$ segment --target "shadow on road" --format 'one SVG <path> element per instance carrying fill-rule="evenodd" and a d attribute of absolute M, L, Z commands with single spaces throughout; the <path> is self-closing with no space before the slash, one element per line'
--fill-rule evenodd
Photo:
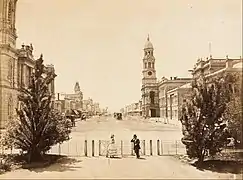
<path fill-rule="evenodd" d="M 195 163 L 195 164 L 192 165 L 194 166 L 198 169 L 203 171 L 204 170 L 209 170 L 215 172 L 222 173 L 226 173 L 241 174 L 243 170 L 243 161 L 224 160 L 206 160 L 208 161 L 204 161 L 203 163 L 199 165 Z"/>
<path fill-rule="evenodd" d="M 75 170 L 83 167 L 79 166 L 75 165 L 75 164 L 83 161 L 72 158 L 67 157 L 63 157 L 59 159 L 54 163 L 48 166 L 41 168 L 31 168 L 28 170 L 33 171 L 39 173 L 47 171 L 53 172 L 52 171 L 60 172 L 69 171 L 77 171 Z"/>

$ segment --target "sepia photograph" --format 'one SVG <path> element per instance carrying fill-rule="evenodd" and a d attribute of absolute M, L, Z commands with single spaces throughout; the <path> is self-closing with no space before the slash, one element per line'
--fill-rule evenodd
<path fill-rule="evenodd" d="M 0 179 L 230 179 L 243 179 L 243 106 L 242 75 L 243 70 L 242 35 L 243 0 L 0 0 Z"/>

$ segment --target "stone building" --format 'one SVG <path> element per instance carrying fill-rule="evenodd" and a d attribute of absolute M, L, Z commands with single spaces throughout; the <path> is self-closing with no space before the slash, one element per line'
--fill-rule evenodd
<path fill-rule="evenodd" d="M 226 58 L 213 58 L 211 54 L 210 57 L 211 58 L 206 58 L 206 60 L 200 59 L 198 59 L 192 70 L 188 70 L 190 71 L 193 77 L 193 79 L 199 79 L 203 76 L 208 77 L 212 77 L 214 73 L 215 75 L 225 71 L 238 71 L 238 72 L 242 71 L 242 67 L 237 69 L 238 68 L 234 68 L 234 65 L 241 63 L 242 63 L 242 58 L 229 58 L 227 55 Z"/>
<path fill-rule="evenodd" d="M 163 117 L 167 118 L 168 114 L 167 109 L 168 111 L 167 102 L 167 91 L 187 83 L 191 81 L 191 78 L 179 78 L 175 77 L 173 78 L 171 77 L 169 81 L 167 78 L 163 77 L 161 81 L 157 81 L 155 66 L 155 59 L 153 55 L 154 48 L 148 36 L 144 49 L 143 67 L 142 90 L 141 88 L 142 93 L 142 115 L 145 117 Z"/>
<path fill-rule="evenodd" d="M 155 66 L 155 58 L 153 54 L 154 49 L 152 44 L 150 40 L 148 35 L 144 48 L 143 67 L 142 73 L 143 75 L 141 92 L 142 90 L 142 116 L 147 117 L 159 117 L 159 91 L 157 81 Z"/>
<path fill-rule="evenodd" d="M 159 100 L 160 116 L 161 120 L 167 123 L 169 123 L 169 120 L 172 119 L 171 117 L 174 112 L 175 114 L 175 111 L 172 111 L 170 104 L 171 104 L 171 99 L 170 95 L 172 94 L 168 94 L 168 91 L 172 90 L 186 84 L 191 82 L 193 80 L 190 78 L 186 78 L 170 77 L 170 79 L 168 79 L 164 77 L 163 76 L 161 80 L 158 84 L 159 88 Z M 182 94 L 183 93 L 179 93 L 173 97 L 174 99 L 179 98 Z"/>
<path fill-rule="evenodd" d="M 72 94 L 65 94 L 65 98 L 66 100 L 70 100 L 70 108 L 74 110 L 78 110 L 82 111 L 83 107 L 83 94 L 80 88 L 80 86 L 78 82 L 77 81 L 74 87 L 74 93 Z"/>
<path fill-rule="evenodd" d="M 125 108 L 123 108 L 120 110 L 123 115 L 126 116 L 142 116 L 142 102 L 141 100 L 138 102 L 127 105 Z"/>
<path fill-rule="evenodd" d="M 28 87 L 30 80 L 30 76 L 33 70 L 35 64 L 35 60 L 33 54 L 33 45 L 23 45 L 20 49 L 16 48 L 16 43 L 17 37 L 15 25 L 16 17 L 16 10 L 17 0 L 0 0 L 0 128 L 4 128 L 8 120 L 14 118 L 16 115 L 15 109 L 19 107 L 19 103 L 17 98 L 19 91 L 17 90 L 21 87 Z M 53 95 L 53 106 L 54 104 L 54 82 L 52 82 L 49 87 L 51 92 Z M 46 71 L 54 71 L 54 67 L 55 66 L 51 65 L 46 66 Z"/>
<path fill-rule="evenodd" d="M 192 90 L 191 83 L 186 83 L 188 84 L 185 84 L 176 88 L 170 89 L 172 90 L 167 91 L 167 109 L 166 107 L 167 113 L 168 114 L 160 117 L 163 118 L 164 122 L 166 123 L 178 125 L 180 124 L 179 119 L 181 115 L 181 110 L 182 106 L 186 99 L 189 99 L 191 95 Z"/>
<path fill-rule="evenodd" d="M 83 94 L 80 88 L 80 86 L 78 82 L 77 81 L 74 87 L 74 93 L 70 94 L 62 93 L 63 94 L 57 93 L 57 98 L 55 102 L 55 109 L 59 110 L 60 112 L 65 113 L 68 111 L 72 110 L 76 110 L 83 111 Z"/>

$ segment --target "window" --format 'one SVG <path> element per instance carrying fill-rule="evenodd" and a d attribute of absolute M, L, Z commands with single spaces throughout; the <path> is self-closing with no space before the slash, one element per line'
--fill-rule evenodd
<path fill-rule="evenodd" d="M 144 67 L 146 70 L 147 66 L 147 63 L 144 63 Z"/>
<path fill-rule="evenodd" d="M 148 62 L 148 68 L 151 68 L 151 62 Z"/>
<path fill-rule="evenodd" d="M 13 67 L 12 62 L 13 61 L 9 60 L 8 65 L 8 76 L 7 77 L 10 82 L 11 83 L 12 83 L 13 73 Z"/>
<path fill-rule="evenodd" d="M 150 95 L 151 104 L 154 104 L 155 94 L 156 93 L 152 91 L 151 90 Z"/>
<path fill-rule="evenodd" d="M 152 63 L 152 68 L 154 68 L 154 63 Z"/>
<path fill-rule="evenodd" d="M 8 101 L 8 115 L 10 119 L 12 118 L 13 114 L 13 100 L 11 95 L 10 94 Z"/>

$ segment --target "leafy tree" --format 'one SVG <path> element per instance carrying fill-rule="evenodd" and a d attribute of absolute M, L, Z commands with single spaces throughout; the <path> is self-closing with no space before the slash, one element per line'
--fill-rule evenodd
<path fill-rule="evenodd" d="M 232 74 L 232 79 L 234 83 L 233 82 L 234 85 L 232 89 L 233 92 L 232 93 L 230 100 L 227 105 L 224 114 L 224 120 L 227 121 L 227 127 L 231 136 L 236 140 L 237 141 L 235 142 L 240 141 L 242 146 L 243 142 L 242 144 L 242 127 L 242 107 L 243 109 L 242 102 L 242 90 L 241 88 L 242 78 L 241 74 Z"/>
<path fill-rule="evenodd" d="M 16 110 L 17 112 L 18 118 L 13 120 L 9 122 L 6 133 L 3 140 L 3 144 L 6 146 L 10 146 L 23 151 L 27 153 L 30 162 L 42 160 L 43 155 L 55 144 L 60 143 L 69 139 L 70 129 L 68 122 L 60 115 L 60 113 L 54 110 L 51 105 L 51 100 L 52 96 L 49 90 L 48 86 L 54 79 L 56 75 L 52 72 L 46 71 L 43 63 L 42 54 L 41 57 L 37 60 L 35 65 L 34 72 L 31 77 L 30 84 L 28 88 L 20 88 L 19 100 L 21 104 L 21 108 Z"/>
<path fill-rule="evenodd" d="M 212 156 L 221 151 L 227 141 L 228 133 L 226 129 L 226 123 L 223 118 L 224 113 L 226 108 L 226 104 L 230 101 L 230 97 L 231 93 L 228 87 L 228 82 L 231 81 L 231 76 L 226 74 L 221 77 L 212 79 L 207 82 L 204 76 L 200 82 L 195 80 L 192 84 L 192 92 L 191 99 L 185 103 L 182 107 L 182 115 L 180 119 L 182 126 L 183 135 L 182 142 L 186 145 L 187 153 L 190 158 L 198 158 L 199 163 L 203 161 L 206 155 Z"/>

